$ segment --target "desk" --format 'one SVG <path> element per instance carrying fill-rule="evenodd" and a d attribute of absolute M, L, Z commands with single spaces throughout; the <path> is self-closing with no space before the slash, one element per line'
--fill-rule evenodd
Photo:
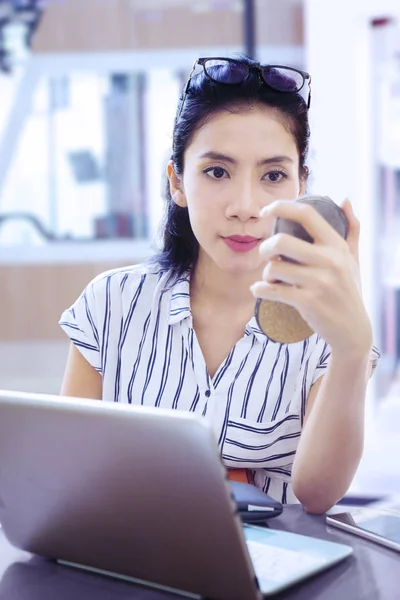
<path fill-rule="evenodd" d="M 324 517 L 307 515 L 300 506 L 291 506 L 284 509 L 284 513 L 273 521 L 274 528 L 296 532 L 352 545 L 354 549 L 354 555 L 330 570 L 280 594 L 278 600 L 394 600 L 400 596 L 400 554 L 362 539 L 332 528 L 327 529 Z M 73 599 L 82 600 L 165 600 L 183 598 L 181 596 L 87 573 L 76 569 L 68 568 L 15 549 L 9 544 L 0 529 L 0 600 L 69 600 Z"/>

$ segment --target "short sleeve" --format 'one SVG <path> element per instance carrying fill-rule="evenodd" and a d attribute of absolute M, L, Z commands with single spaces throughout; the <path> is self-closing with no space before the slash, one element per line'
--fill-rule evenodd
<path fill-rule="evenodd" d="M 105 303 L 101 297 L 104 293 L 104 286 L 99 285 L 99 282 L 96 277 L 85 289 L 73 305 L 62 313 L 59 324 L 67 335 L 84 357 L 98 372 L 102 373 L 102 366 L 99 333 L 100 325 L 98 321 L 98 306 Z"/>
<path fill-rule="evenodd" d="M 373 346 L 371 353 L 371 377 L 374 372 L 379 362 L 380 356 L 380 352 L 376 346 Z"/>
<path fill-rule="evenodd" d="M 331 350 L 329 345 L 325 341 L 314 372 L 312 380 L 312 385 L 322 376 L 324 375 L 329 365 L 330 358 L 331 354 Z M 370 360 L 371 362 L 371 375 L 373 374 L 377 366 L 380 357 L 380 353 L 376 346 L 373 346 L 371 352 Z"/>
<path fill-rule="evenodd" d="M 325 374 L 328 367 L 331 354 L 331 350 L 329 345 L 321 339 L 320 339 L 317 346 L 317 350 L 320 354 L 312 377 L 312 381 L 311 385 L 312 385 Z"/>

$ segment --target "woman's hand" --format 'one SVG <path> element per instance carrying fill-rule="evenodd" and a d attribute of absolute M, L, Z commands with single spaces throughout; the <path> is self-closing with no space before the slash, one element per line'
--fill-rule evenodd
<path fill-rule="evenodd" d="M 318 333 L 331 347 L 333 352 L 364 354 L 370 351 L 372 344 L 372 336 L 371 325 L 362 300 L 358 259 L 358 249 L 360 225 L 353 212 L 350 202 L 346 200 L 341 207 L 348 221 L 349 228 L 347 240 L 343 239 L 317 211 L 309 205 L 287 201 L 276 201 L 262 210 L 261 216 L 286 218 L 299 222 L 314 240 L 314 245 L 287 234 L 275 234 L 260 245 L 260 253 L 267 263 L 263 273 L 263 280 L 254 284 L 251 289 L 255 297 L 286 303 L 296 308 L 312 329 Z M 295 260 L 298 264 L 281 260 L 280 256 Z"/>

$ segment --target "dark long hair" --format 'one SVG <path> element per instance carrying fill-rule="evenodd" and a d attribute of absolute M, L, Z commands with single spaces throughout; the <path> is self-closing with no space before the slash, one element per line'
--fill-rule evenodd
<path fill-rule="evenodd" d="M 210 81 L 203 72 L 192 78 L 187 96 L 181 113 L 175 121 L 173 136 L 173 150 L 171 158 L 174 164 L 175 172 L 179 175 L 183 174 L 184 154 L 195 134 L 215 113 L 225 110 L 232 112 L 240 112 L 258 105 L 263 105 L 276 110 L 278 116 L 295 140 L 299 155 L 300 178 L 306 179 L 307 173 L 306 160 L 310 136 L 307 105 L 304 99 L 297 93 L 275 91 L 266 84 L 261 84 L 258 73 L 251 69 L 245 81 L 239 85 L 219 85 Z M 173 200 L 171 196 L 168 177 L 166 175 L 164 193 L 166 204 L 166 211 L 163 227 L 163 244 L 161 252 L 155 259 L 163 268 L 172 270 L 179 275 L 191 268 L 198 258 L 199 245 L 191 226 L 187 208 L 179 207 Z M 259 63 L 242 56 L 241 61 L 249 66 Z M 177 106 L 179 110 L 183 96 Z"/>

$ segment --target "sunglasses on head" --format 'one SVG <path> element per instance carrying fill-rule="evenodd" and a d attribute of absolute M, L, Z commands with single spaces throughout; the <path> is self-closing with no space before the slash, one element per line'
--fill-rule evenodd
<path fill-rule="evenodd" d="M 182 113 L 183 108 L 189 89 L 192 77 L 195 70 L 198 65 L 202 66 L 206 77 L 212 82 L 223 85 L 238 85 L 244 82 L 250 71 L 257 71 L 261 81 L 265 83 L 274 90 L 281 92 L 300 92 L 307 79 L 309 88 L 307 104 L 307 108 L 310 108 L 311 98 L 311 76 L 306 72 L 289 67 L 276 65 L 247 65 L 239 60 L 228 58 L 210 57 L 208 58 L 199 58 L 195 61 L 184 90 L 181 105 L 178 112 L 177 121 Z"/>

